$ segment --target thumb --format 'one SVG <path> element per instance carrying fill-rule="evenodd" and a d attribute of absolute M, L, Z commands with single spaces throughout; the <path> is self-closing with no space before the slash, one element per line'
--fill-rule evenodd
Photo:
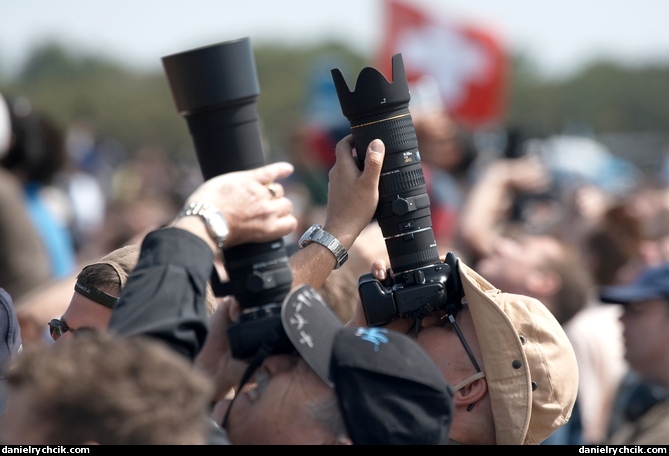
<path fill-rule="evenodd" d="M 380 173 L 383 163 L 385 152 L 385 144 L 379 139 L 375 139 L 369 144 L 365 159 L 364 174 L 365 176 L 369 175 L 376 180 L 378 185 Z"/>

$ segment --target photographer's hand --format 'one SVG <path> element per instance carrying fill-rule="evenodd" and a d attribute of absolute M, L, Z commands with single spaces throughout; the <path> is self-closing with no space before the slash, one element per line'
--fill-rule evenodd
<path fill-rule="evenodd" d="M 326 221 L 323 228 L 339 240 L 347 251 L 351 248 L 355 240 L 371 221 L 377 206 L 379 197 L 378 189 L 381 170 L 385 152 L 385 146 L 381 140 L 377 139 L 371 142 L 366 152 L 364 171 L 360 171 L 353 155 L 353 136 L 349 135 L 338 142 L 336 149 L 336 162 L 329 173 L 329 183 Z M 336 265 L 335 259 L 331 252 L 318 243 L 311 243 L 292 256 L 290 263 L 294 278 L 293 285 L 308 284 L 318 289 Z"/>
<path fill-rule="evenodd" d="M 233 388 L 237 387 L 248 365 L 247 363 L 232 356 L 227 335 L 227 327 L 238 318 L 234 317 L 240 310 L 233 296 L 228 296 L 222 299 L 215 312 L 210 318 L 209 330 L 203 346 L 195 359 L 195 366 L 202 370 L 213 379 L 216 388 L 213 400 L 216 401 L 224 398 Z"/>
<path fill-rule="evenodd" d="M 210 179 L 199 186 L 187 199 L 186 204 L 198 202 L 216 206 L 226 220 L 229 228 L 229 234 L 225 244 L 226 248 L 241 244 L 271 241 L 289 234 L 297 227 L 297 220 L 292 213 L 293 203 L 285 197 L 283 187 L 274 181 L 289 176 L 293 171 L 293 166 L 286 162 L 278 162 L 251 170 L 227 173 Z M 198 217 L 185 217 L 176 221 L 175 226 L 192 232 L 208 242 L 216 252 L 217 247 L 207 230 L 202 220 Z"/>

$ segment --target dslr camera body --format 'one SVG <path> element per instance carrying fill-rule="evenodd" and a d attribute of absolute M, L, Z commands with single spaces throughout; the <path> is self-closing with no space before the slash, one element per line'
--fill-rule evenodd
<path fill-rule="evenodd" d="M 343 114 L 348 119 L 360 167 L 364 165 L 366 150 L 371 141 L 378 138 L 385 143 L 386 152 L 379 183 L 379 202 L 374 216 L 382 231 L 394 276 L 382 282 L 369 273 L 359 277 L 358 287 L 367 325 L 372 326 L 384 325 L 393 319 L 412 318 L 418 322 L 432 310 L 442 309 L 453 314 L 462 307 L 461 300 L 464 295 L 460 282 L 455 255 L 451 251 L 447 254 L 445 262 L 441 262 L 432 227 L 429 198 L 420 158 L 417 139 L 409 109 L 410 93 L 401 53 L 392 57 L 392 83 L 374 68 L 366 67 L 359 73 L 354 92 L 350 91 L 340 71 L 335 68 L 331 72 Z"/>

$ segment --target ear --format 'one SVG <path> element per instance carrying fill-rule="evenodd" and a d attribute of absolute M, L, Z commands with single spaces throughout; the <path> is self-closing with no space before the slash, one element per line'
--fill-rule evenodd
<path fill-rule="evenodd" d="M 465 386 L 456 392 L 454 398 L 454 404 L 456 408 L 466 408 L 470 406 L 470 404 L 474 404 L 481 400 L 488 392 L 487 382 L 485 378 L 480 378 Z"/>

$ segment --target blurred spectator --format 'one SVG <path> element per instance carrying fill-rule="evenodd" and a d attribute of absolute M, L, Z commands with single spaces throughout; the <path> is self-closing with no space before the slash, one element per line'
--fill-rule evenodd
<path fill-rule="evenodd" d="M 137 151 L 136 156 L 118 165 L 113 174 L 106 203 L 103 224 L 89 234 L 90 241 L 80 255 L 86 261 L 101 256 L 126 244 L 130 243 L 133 238 L 141 237 L 147 232 L 169 223 L 181 207 L 183 201 L 181 184 L 183 175 L 177 166 L 171 162 L 160 147 L 146 146 Z"/>
<path fill-rule="evenodd" d="M 99 444 L 134 445 L 205 444 L 208 436 L 208 405 L 212 396 L 213 387 L 210 380 L 196 370 L 185 360 L 160 343 L 141 336 L 118 338 L 106 333 L 85 333 L 63 344 L 52 347 L 36 346 L 23 352 L 7 376 L 10 393 L 6 411 L 0 423 L 0 432 L 3 443 L 10 445 L 82 445 Z"/>
<path fill-rule="evenodd" d="M 505 292 L 520 294 L 540 299 L 563 325 L 584 306 L 593 291 L 589 273 L 581 261 L 580 254 L 574 246 L 552 235 L 531 233 L 523 226 L 523 222 L 509 218 L 515 194 L 520 191 L 541 191 L 549 186 L 550 178 L 543 166 L 532 156 L 518 159 L 499 159 L 488 166 L 472 188 L 461 216 L 461 236 L 467 252 L 471 257 L 477 271 L 493 284 Z"/>
<path fill-rule="evenodd" d="M 46 282 L 51 278 L 51 268 L 47 251 L 38 232 L 31 219 L 26 206 L 22 182 L 11 172 L 0 166 L 0 287 L 4 288 L 15 301 L 37 286 Z M 0 93 L 0 160 L 4 157 L 13 141 L 10 111 L 4 97 Z"/>
<path fill-rule="evenodd" d="M 79 258 L 85 258 L 87 254 L 86 247 L 95 241 L 94 236 L 103 227 L 106 204 L 106 198 L 96 178 L 90 174 L 68 162 L 67 167 L 58 175 L 57 185 L 64 190 L 71 209 L 68 219 L 68 226 Z"/>
<path fill-rule="evenodd" d="M 571 341 L 579 361 L 580 381 L 579 385 L 583 436 L 586 443 L 594 444 L 603 443 L 606 438 L 614 408 L 628 365 L 624 358 L 624 347 L 622 335 L 622 326 L 619 320 L 622 308 L 604 305 L 594 295 L 587 306 L 579 312 L 566 324 L 565 329 Z M 632 215 L 624 203 L 612 205 L 584 236 L 582 243 L 583 261 L 587 264 L 596 287 L 624 283 L 623 270 L 638 260 L 643 239 L 642 227 L 640 221 Z"/>
<path fill-rule="evenodd" d="M 588 138 L 557 136 L 546 140 L 530 139 L 516 158 L 499 158 L 488 162 L 471 192 L 462 217 L 461 234 L 465 251 L 477 259 L 476 268 L 483 276 L 502 289 L 536 297 L 546 304 L 563 326 L 576 352 L 580 375 L 576 420 L 547 440 L 546 444 L 567 443 L 599 444 L 605 439 L 618 388 L 627 368 L 623 355 L 622 330 L 617 309 L 601 305 L 596 295 L 596 287 L 622 281 L 639 262 L 644 240 L 643 227 L 624 201 L 638 186 L 641 175 L 632 165 L 611 155 L 603 146 Z"/>
<path fill-rule="evenodd" d="M 425 110 L 421 109 L 412 109 L 412 116 L 422 163 L 423 172 L 425 177 L 426 191 L 430 198 L 430 205 L 432 228 L 441 254 L 445 255 L 449 250 L 453 250 L 459 221 L 459 214 L 471 181 L 471 170 L 477 154 L 464 129 L 455 123 L 444 109 Z"/>
<path fill-rule="evenodd" d="M 54 183 L 54 178 L 63 167 L 67 159 L 65 148 L 63 131 L 49 116 L 35 111 L 29 101 L 22 97 L 17 97 L 9 102 L 12 127 L 12 142 L 6 154 L 0 161 L 0 165 L 9 171 L 21 181 L 24 192 L 24 200 L 31 218 L 48 252 L 51 270 L 51 277 L 56 278 L 65 276 L 76 270 L 76 253 L 66 220 L 70 209 L 63 193 Z"/>
<path fill-rule="evenodd" d="M 643 382 L 629 397 L 625 409 L 627 421 L 606 443 L 621 445 L 669 445 L 669 263 L 664 262 L 658 265 L 645 268 L 632 282 L 600 288 L 600 297 L 603 302 L 622 305 L 623 311 L 620 320 L 624 326 L 625 357 L 633 370 Z"/>

